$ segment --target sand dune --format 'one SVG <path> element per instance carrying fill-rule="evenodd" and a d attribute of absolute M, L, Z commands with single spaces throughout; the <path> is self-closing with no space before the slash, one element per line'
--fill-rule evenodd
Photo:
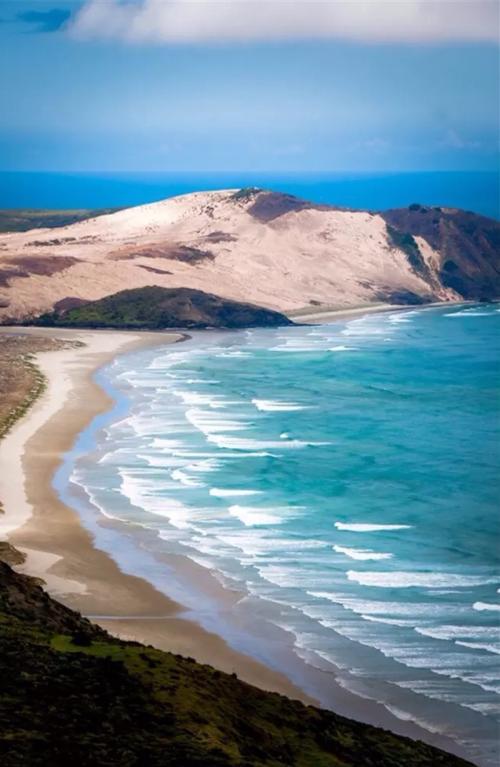
<path fill-rule="evenodd" d="M 425 300 L 457 300 L 464 296 L 443 279 L 443 254 L 431 244 L 430 236 L 417 234 L 412 243 L 394 241 L 383 215 L 314 205 L 286 195 L 255 190 L 229 190 L 190 194 L 116 212 L 55 229 L 40 229 L 0 236 L 0 321 L 39 315 L 67 297 L 92 300 L 126 288 L 153 285 L 196 288 L 239 301 L 247 301 L 286 313 L 317 306 L 344 308 L 388 300 L 399 302 Z M 445 212 L 431 214 L 443 218 Z"/>

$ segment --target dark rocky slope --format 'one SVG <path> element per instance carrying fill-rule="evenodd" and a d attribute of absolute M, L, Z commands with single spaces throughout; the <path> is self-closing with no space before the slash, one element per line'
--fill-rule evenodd
<path fill-rule="evenodd" d="M 33 579 L 16 573 L 0 560 L 0 761 L 3 767 L 68 767 L 147 767 L 404 767 L 466 767 L 469 763 L 431 747 L 297 702 L 276 694 L 266 693 L 193 660 L 114 638 L 49 597 Z"/>
<path fill-rule="evenodd" d="M 280 313 L 253 305 L 234 301 L 201 291 L 185 288 L 163 288 L 155 286 L 122 291 L 102 299 L 43 315 L 31 324 L 73 327 L 144 329 L 182 328 L 198 329 L 211 327 L 220 328 L 242 328 L 266 326 L 278 326 L 292 324 L 289 319 Z"/>
<path fill-rule="evenodd" d="M 432 207 L 415 204 L 407 208 L 390 210 L 380 213 L 388 225 L 389 236 L 394 231 L 399 233 L 400 240 L 399 245 L 406 242 L 408 255 L 411 263 L 412 238 L 418 236 L 423 237 L 440 256 L 438 275 L 440 282 L 446 287 L 452 288 L 465 299 L 482 301 L 500 298 L 500 222 L 471 212 L 455 209 Z"/>
<path fill-rule="evenodd" d="M 425 206 L 417 203 L 406 207 L 379 212 L 387 224 L 389 242 L 404 251 L 414 271 L 427 281 L 431 289 L 443 286 L 454 290 L 466 300 L 492 300 L 500 298 L 500 222 L 472 212 L 457 209 Z M 241 190 L 234 195 L 234 199 L 252 202 L 247 212 L 264 224 L 289 213 L 308 209 L 327 210 L 333 206 L 315 204 L 289 195 L 253 188 Z M 439 253 L 440 261 L 437 272 L 433 274 L 424 260 L 414 239 L 415 235 L 422 237 Z M 397 300 L 407 304 L 402 293 Z"/>

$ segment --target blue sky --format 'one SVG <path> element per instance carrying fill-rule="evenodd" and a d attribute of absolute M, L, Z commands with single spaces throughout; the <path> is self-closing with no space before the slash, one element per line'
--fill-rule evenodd
<path fill-rule="evenodd" d="M 492 23 L 499 6 L 486 2 L 434 2 L 440 13 L 428 23 L 430 2 L 414 3 L 407 0 L 385 3 L 369 0 L 362 4 L 234 0 L 232 6 L 220 1 L 154 0 L 85 0 L 81 2 L 4 0 L 0 13 L 0 65 L 2 69 L 0 132 L 0 170 L 168 170 L 175 171 L 242 170 L 301 171 L 494 170 L 497 166 L 499 98 L 498 43 Z"/>

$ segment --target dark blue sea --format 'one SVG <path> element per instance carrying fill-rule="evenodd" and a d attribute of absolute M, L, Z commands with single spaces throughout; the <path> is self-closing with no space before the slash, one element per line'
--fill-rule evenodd
<path fill-rule="evenodd" d="M 315 202 L 362 209 L 379 210 L 406 206 L 415 202 L 423 204 L 456 207 L 476 212 L 491 217 L 500 218 L 500 189 L 499 174 L 491 172 L 366 173 L 276 174 L 243 172 L 239 173 L 98 173 L 0 172 L 0 208 L 38 208 L 61 209 L 133 206 L 195 191 L 256 186 L 292 194 Z"/>

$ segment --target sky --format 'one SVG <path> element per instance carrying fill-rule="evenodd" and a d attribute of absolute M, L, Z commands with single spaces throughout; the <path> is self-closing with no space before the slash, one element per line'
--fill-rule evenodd
<path fill-rule="evenodd" d="M 497 170 L 498 164 L 499 114 L 499 3 L 488 0 L 391 0 L 322 0 L 94 0 L 3 0 L 0 6 L 0 170 L 99 171 L 260 171 L 283 172 L 448 170 Z"/>

